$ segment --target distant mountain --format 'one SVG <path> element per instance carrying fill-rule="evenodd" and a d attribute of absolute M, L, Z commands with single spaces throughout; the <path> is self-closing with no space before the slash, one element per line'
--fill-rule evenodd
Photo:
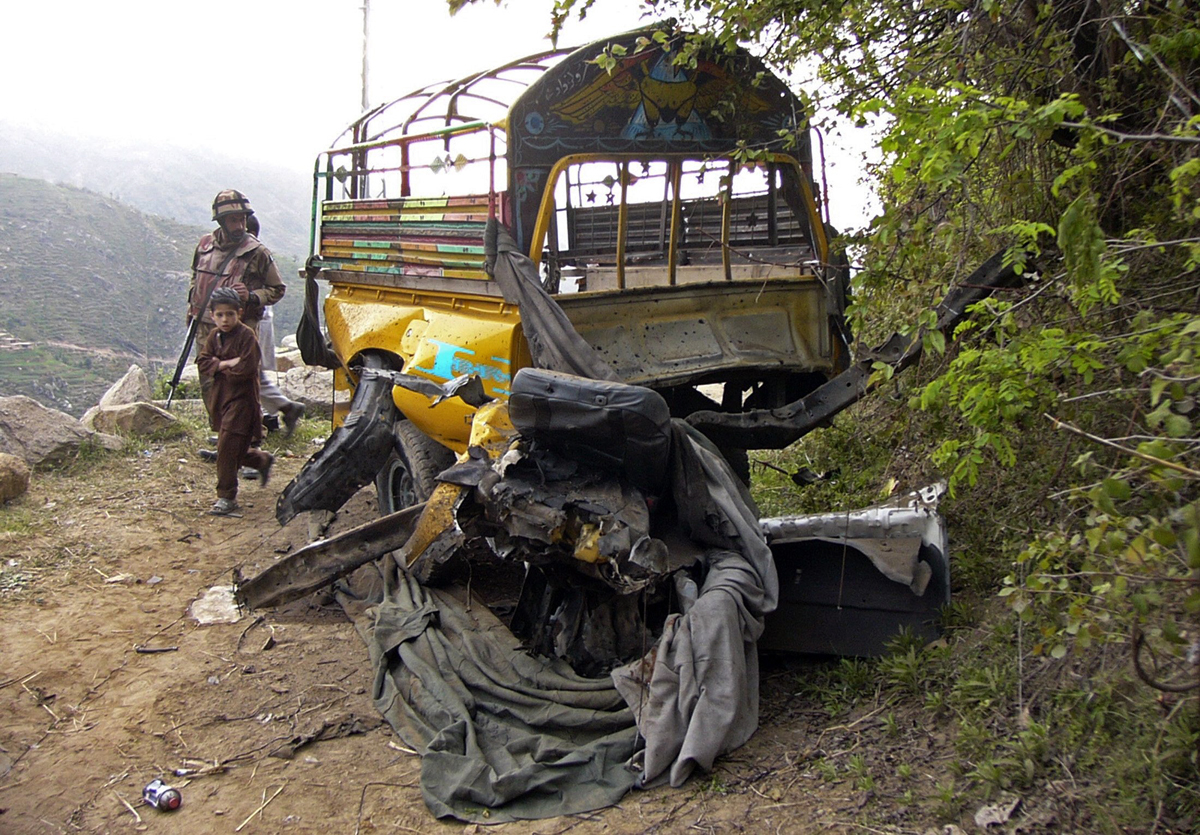
<path fill-rule="evenodd" d="M 165 145 L 143 145 L 65 136 L 57 133 L 18 126 L 0 121 L 0 171 L 83 188 L 148 212 L 186 224 L 211 225 L 211 199 L 223 188 L 237 188 L 248 195 L 263 225 L 263 239 L 275 252 L 291 255 L 303 261 L 309 245 L 312 172 L 246 164 L 239 161 Z"/>
<path fill-rule="evenodd" d="M 183 340 L 185 307 L 192 255 L 197 239 L 213 225 L 187 225 L 140 211 L 88 190 L 0 173 L 0 395 L 24 394 L 78 416 L 134 361 L 153 373 L 175 363 Z M 276 308 L 276 339 L 294 331 L 304 299 L 295 259 L 276 254 L 289 293 Z"/>

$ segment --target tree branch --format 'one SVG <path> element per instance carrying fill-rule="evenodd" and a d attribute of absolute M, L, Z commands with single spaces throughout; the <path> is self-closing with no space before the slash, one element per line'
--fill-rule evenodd
<path fill-rule="evenodd" d="M 1133 457 L 1186 474 L 1194 478 L 1200 478 L 1200 472 L 1182 465 L 1124 447 L 1109 440 L 1089 433 L 1070 424 L 1064 422 L 1047 413 L 1043 413 L 1043 416 L 1052 422 L 1056 429 L 1064 429 L 1095 442 L 1114 449 L 1126 455 Z"/>
<path fill-rule="evenodd" d="M 1153 142 L 1158 141 L 1200 145 L 1200 137 L 1179 136 L 1164 134 L 1133 134 L 1125 133 L 1097 125 L 1065 121 L 1059 124 L 1064 127 L 1086 130 L 1093 130 L 1114 137 L 1120 142 L 1135 141 Z"/>

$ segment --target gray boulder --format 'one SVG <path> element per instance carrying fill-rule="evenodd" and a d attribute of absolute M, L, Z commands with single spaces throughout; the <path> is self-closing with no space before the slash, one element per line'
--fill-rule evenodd
<path fill-rule="evenodd" d="M 108 389 L 99 402 L 99 407 L 109 407 L 126 405 L 142 401 L 149 401 L 153 395 L 148 378 L 142 369 L 136 364 L 131 366 L 125 375 Z"/>
<path fill-rule="evenodd" d="M 19 457 L 5 453 L 0 453 L 0 505 L 25 493 L 29 485 L 31 472 L 29 466 Z"/>
<path fill-rule="evenodd" d="M 333 372 L 329 370 L 309 367 L 292 368 L 280 376 L 279 385 L 284 394 L 290 399 L 304 404 L 308 415 L 331 417 L 334 400 Z M 349 404 L 349 392 L 337 392 L 337 402 Z"/>
<path fill-rule="evenodd" d="M 26 396 L 0 397 L 0 451 L 21 458 L 30 468 L 45 463 L 56 463 L 73 455 L 82 444 L 94 435 L 78 421 L 66 413 L 46 407 Z"/>
<path fill-rule="evenodd" d="M 91 436 L 92 442 L 97 444 L 102 448 L 109 451 L 121 451 L 125 446 L 125 441 L 119 436 L 98 431 Z"/>
<path fill-rule="evenodd" d="M 99 432 L 114 434 L 118 433 L 126 435 L 143 435 L 158 433 L 174 436 L 185 434 L 186 430 L 174 415 L 148 402 L 137 402 L 123 405 L 108 407 L 101 406 L 89 411 L 84 417 L 90 419 L 90 427 Z"/>
<path fill-rule="evenodd" d="M 277 352 L 275 357 L 276 365 L 276 370 L 280 372 L 285 372 L 295 368 L 304 367 L 304 363 L 299 351 Z"/>
<path fill-rule="evenodd" d="M 100 412 L 101 407 L 97 405 L 89 408 L 78 421 L 83 425 L 86 430 L 94 432 L 97 430 L 94 423 L 96 415 Z"/>

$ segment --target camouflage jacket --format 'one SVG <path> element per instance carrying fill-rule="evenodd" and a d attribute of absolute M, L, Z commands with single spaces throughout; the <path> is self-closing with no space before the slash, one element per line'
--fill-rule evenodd
<path fill-rule="evenodd" d="M 203 312 L 203 322 L 213 324 L 210 310 L 200 310 L 212 286 L 230 286 L 237 282 L 244 284 L 256 300 L 247 304 L 242 320 L 253 329 L 261 318 L 265 306 L 273 304 L 283 298 L 286 288 L 270 250 L 248 232 L 237 246 L 233 257 L 229 259 L 230 247 L 222 246 L 224 237 L 220 229 L 202 237 L 194 253 L 192 264 L 192 280 L 188 298 L 188 321 Z"/>

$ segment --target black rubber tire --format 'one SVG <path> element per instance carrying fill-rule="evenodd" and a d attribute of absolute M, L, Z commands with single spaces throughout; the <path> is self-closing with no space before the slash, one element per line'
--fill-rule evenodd
<path fill-rule="evenodd" d="M 394 426 L 395 446 L 375 479 L 379 514 L 384 516 L 428 499 L 436 484 L 436 475 L 454 463 L 454 453 L 426 435 L 409 421 L 400 419 Z"/>

